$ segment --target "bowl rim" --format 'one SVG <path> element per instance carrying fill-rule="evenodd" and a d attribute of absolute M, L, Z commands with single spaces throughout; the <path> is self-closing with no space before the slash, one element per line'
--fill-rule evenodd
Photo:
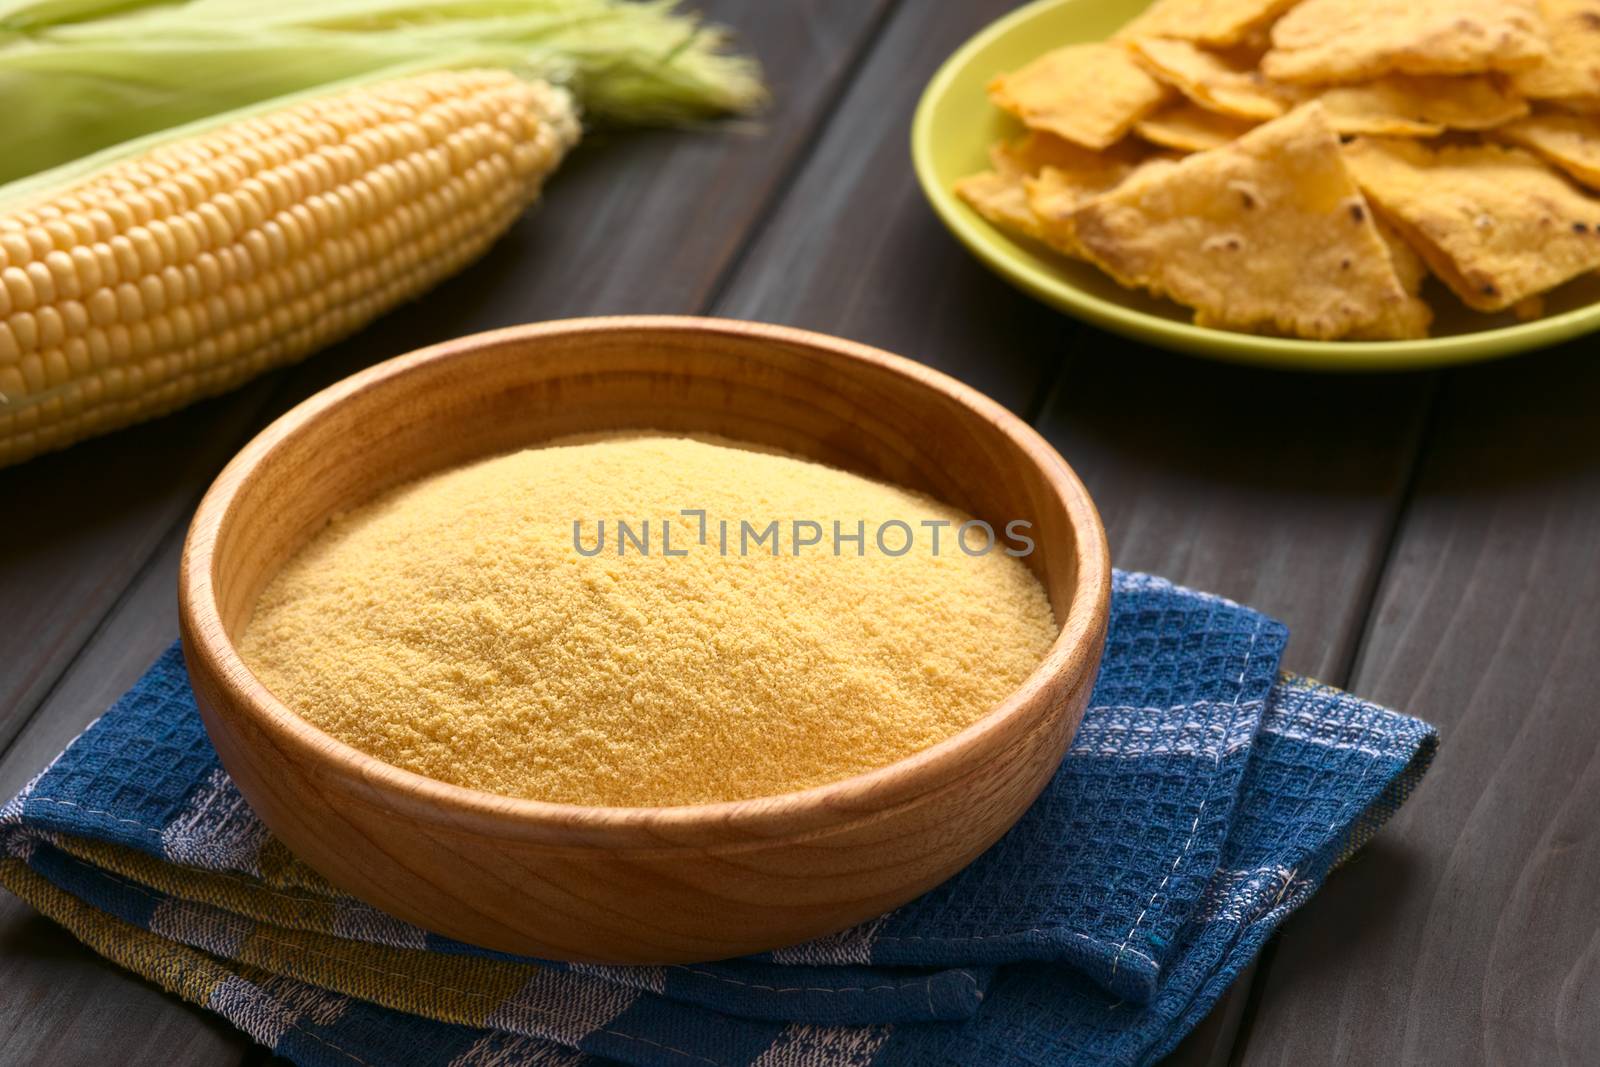
<path fill-rule="evenodd" d="M 1011 240 L 959 200 L 941 175 L 934 148 L 938 135 L 937 110 L 956 82 L 991 44 L 1053 10 L 1098 0 L 1034 0 L 985 25 L 942 62 L 919 97 L 910 126 L 912 166 L 924 195 L 943 225 L 986 267 L 1038 300 L 1099 327 L 1137 341 L 1208 358 L 1289 370 L 1359 372 L 1410 371 L 1498 359 L 1557 344 L 1600 329 L 1600 300 L 1528 322 L 1418 339 L 1378 341 L 1322 341 L 1232 332 L 1169 319 L 1099 297 L 1055 276 L 1035 254 L 1019 255 L 995 239 Z"/>
<path fill-rule="evenodd" d="M 392 810 L 435 819 L 447 815 L 457 831 L 605 847 L 676 847 L 700 843 L 693 831 L 722 830 L 721 844 L 732 827 L 753 836 L 798 830 L 798 819 L 814 829 L 837 826 L 853 815 L 874 819 L 928 791 L 906 783 L 947 782 L 946 773 L 999 743 L 1037 692 L 1060 679 L 1074 686 L 1092 684 L 1109 612 L 1111 579 L 1109 551 L 1100 517 L 1079 477 L 1038 432 L 988 396 L 932 368 L 869 346 L 807 330 L 742 320 L 676 315 L 615 315 L 553 320 L 466 335 L 389 359 L 342 379 L 297 404 L 258 433 L 220 472 L 198 505 L 184 542 L 179 578 L 179 613 L 185 658 L 200 661 L 215 684 L 228 690 L 234 706 L 214 713 L 229 716 L 235 709 L 287 758 L 328 763 Z M 596 333 L 705 333 L 768 341 L 860 360 L 936 391 L 994 425 L 1043 471 L 1063 502 L 1076 542 L 1077 572 L 1067 617 L 1041 663 L 1000 704 L 963 730 L 899 761 L 837 781 L 787 793 L 727 801 L 658 807 L 577 805 L 506 796 L 433 779 L 384 762 L 320 730 L 270 694 L 245 664 L 223 626 L 212 580 L 216 541 L 252 471 L 319 417 L 357 393 L 374 390 L 432 363 L 464 357 L 495 346 Z"/>

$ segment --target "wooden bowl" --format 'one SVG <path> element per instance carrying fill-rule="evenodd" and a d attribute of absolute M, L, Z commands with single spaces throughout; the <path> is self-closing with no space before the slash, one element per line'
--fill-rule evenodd
<path fill-rule="evenodd" d="M 951 876 L 996 841 L 1031 804 L 1057 768 L 1088 699 L 1101 655 L 1111 593 L 1108 554 L 1101 522 L 1082 484 L 1055 451 L 1028 426 L 979 393 L 926 367 L 864 346 L 796 329 L 695 317 L 616 317 L 553 322 L 465 337 L 376 365 L 315 395 L 265 429 L 224 469 L 199 506 L 185 544 L 179 587 L 183 647 L 202 718 L 226 769 L 260 817 L 291 850 L 341 889 L 415 925 L 488 948 L 560 960 L 658 964 L 708 960 L 775 948 L 834 932 L 903 904 Z M 806 791 L 752 800 L 661 808 L 601 808 L 514 799 L 446 784 L 380 762 L 319 731 L 273 697 L 242 663 L 235 644 L 266 581 L 336 513 L 415 476 L 563 435 L 626 428 L 708 432 L 773 446 L 928 493 L 993 523 L 1027 518 L 1038 547 L 1029 558 L 1064 625 L 1045 660 L 1014 694 L 974 725 L 930 749 L 878 770 Z"/>

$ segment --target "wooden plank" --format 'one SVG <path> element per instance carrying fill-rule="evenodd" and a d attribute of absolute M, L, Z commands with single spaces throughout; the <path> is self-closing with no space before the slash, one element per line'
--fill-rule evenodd
<path fill-rule="evenodd" d="M 903 5 L 717 308 L 717 313 L 806 326 L 873 343 L 953 373 L 1019 411 L 1036 408 L 1043 387 L 1060 374 L 1057 396 L 1038 423 L 1085 477 L 1103 510 L 1120 565 L 1150 569 L 1236 597 L 1281 617 L 1297 630 L 1291 663 L 1331 678 L 1348 663 L 1363 598 L 1371 588 L 1411 453 L 1429 383 L 1427 378 L 1335 377 L 1269 373 L 1166 355 L 1076 324 L 991 277 L 941 228 L 915 185 L 905 135 L 916 99 L 932 71 L 961 41 L 1013 5 L 1002 0 L 970 5 Z"/>
<path fill-rule="evenodd" d="M 483 260 L 418 303 L 402 308 L 347 342 L 231 396 L 1 472 L 0 493 L 17 521 L 0 530 L 0 751 L 29 717 L 160 540 L 182 525 L 210 479 L 262 419 L 263 403 L 273 397 L 272 413 L 364 365 L 449 337 L 524 321 L 624 311 L 696 311 L 702 309 L 798 155 L 809 141 L 892 1 L 816 0 L 757 13 L 729 0 L 719 0 L 706 10 L 741 30 L 741 43 L 763 59 L 775 89 L 774 107 L 757 121 L 723 128 L 598 135 L 580 149 L 552 182 L 544 202 L 521 221 Z"/>
<path fill-rule="evenodd" d="M 1428 377 L 1329 377 L 1270 373 L 1165 355 L 1079 325 L 1009 289 L 978 266 L 939 225 L 914 184 L 904 137 L 916 96 L 940 60 L 1008 3 L 902 7 L 804 169 L 718 306 L 718 313 L 812 327 L 873 343 L 953 373 L 1017 410 L 1032 414 L 1053 378 L 1057 387 L 1036 423 L 1084 477 L 1102 510 L 1118 565 L 1153 572 L 1251 604 L 1287 622 L 1294 633 L 1286 664 L 1336 683 L 1345 681 L 1409 471 L 1432 384 Z M 1226 1062 L 1250 984 L 1247 976 L 1179 1052 L 1179 1063 Z"/>
<path fill-rule="evenodd" d="M 141 1064 L 206 1067 L 240 1063 L 250 1042 L 215 1015 L 189 1009 L 151 984 L 134 981 L 114 965 L 87 952 L 70 934 L 9 895 L 0 894 L 0 1061 L 10 1064 Z"/>
<path fill-rule="evenodd" d="M 538 319 L 639 310 L 686 312 L 701 310 L 766 202 L 756 193 L 768 193 L 781 176 L 784 152 L 794 155 L 829 102 L 828 85 L 847 75 L 853 49 L 865 46 L 882 12 L 870 5 L 824 0 L 755 19 L 745 14 L 747 44 L 766 60 L 778 103 L 762 122 L 770 131 L 758 140 L 746 130 L 652 131 L 606 137 L 580 151 L 550 188 L 547 199 L 473 268 L 435 290 L 426 300 L 398 310 L 358 336 L 282 373 L 242 414 L 230 407 L 225 414 L 240 425 L 225 448 L 213 448 L 190 463 L 195 483 L 182 503 L 172 485 L 187 480 L 154 462 L 172 458 L 151 448 L 131 450 L 137 460 L 112 471 L 123 481 L 161 490 L 175 501 L 159 517 L 166 525 L 148 519 L 138 527 L 142 550 L 110 558 L 100 539 L 81 552 L 68 545 L 36 569 L 70 574 L 95 573 L 107 561 L 104 583 L 121 574 L 125 586 L 153 552 L 170 554 L 181 540 L 193 502 L 246 434 L 320 388 L 382 358 L 462 334 Z M 115 448 L 132 434 L 169 429 L 175 437 L 215 430 L 201 419 L 170 426 L 181 415 L 4 472 L 28 479 L 18 498 L 37 504 L 43 522 L 63 513 L 79 527 L 96 530 L 103 515 L 95 495 L 67 492 L 50 460 L 78 460 L 80 449 Z M 140 585 L 142 608 L 165 620 L 176 573 L 167 587 Z M 44 601 L 43 595 L 19 588 L 14 597 L 0 595 L 0 612 Z M 99 680 L 108 666 L 90 655 L 74 671 Z M 710 15 L 736 22 L 737 4 L 709 5 Z M 101 707 L 121 689 L 99 685 L 90 704 Z M 26 632 L 19 618 L 15 631 L 0 616 L 0 635 Z M 175 636 L 175 620 L 154 631 Z M 105 458 L 97 452 L 73 470 Z M 724 195 L 706 196 L 704 191 L 725 188 Z M 147 664 L 165 640 L 143 657 Z"/>
<path fill-rule="evenodd" d="M 1166 1067 L 1223 1067 L 1232 1061 L 1258 967 L 1257 963 L 1252 963 L 1242 971 L 1219 999 L 1210 1012 L 1184 1039 L 1165 1061 Z"/>
<path fill-rule="evenodd" d="M 105 961 L 16 898 L 0 892 L 0 1044 L 5 1062 L 101 1062 L 193 1065 L 241 1062 L 252 1042 L 213 1015 L 193 1007 Z M 177 626 L 175 587 L 181 544 L 169 539 L 90 640 L 78 662 L 96 667 L 70 671 L 0 761 L 0 794 L 10 797 L 137 679 L 171 641 Z"/>
<path fill-rule="evenodd" d="M 204 486 L 242 440 L 243 426 L 266 401 L 269 387 L 259 383 L 230 396 L 207 402 L 165 419 L 0 472 L 0 498 L 6 501 L 9 521 L 0 525 L 0 752 L 29 717 L 166 532 L 189 515 Z"/>
<path fill-rule="evenodd" d="M 191 507 L 222 463 L 263 420 L 354 369 L 432 341 L 515 322 L 610 311 L 701 311 L 833 101 L 893 0 L 825 0 L 756 11 L 728 1 L 710 5 L 711 12 L 742 28 L 744 44 L 766 61 L 777 101 L 759 127 L 596 137 L 562 170 L 545 201 L 480 263 L 418 304 L 400 310 L 345 344 L 229 398 L 0 474 L 0 486 L 19 521 L 0 538 L 0 752 L 16 737 L 0 765 L 0 791 L 9 795 L 135 679 L 176 633 L 173 599 L 179 546 Z M 114 1047 L 113 1062 L 161 1064 L 240 1062 L 249 1044 L 212 1018 L 106 964 L 9 897 L 0 917 L 0 1005 L 54 1006 L 0 1015 L 0 1046 L 41 1052 L 23 1060 L 87 1061 Z"/>
<path fill-rule="evenodd" d="M 1116 566 L 1150 572 L 1248 604 L 1287 623 L 1292 631 L 1284 666 L 1345 685 L 1357 640 L 1414 454 L 1431 385 L 1427 378 L 1329 377 L 1267 372 L 1162 354 L 1090 332 L 1084 335 L 1039 426 L 1081 475 L 1104 516 Z M 1254 975 L 1247 971 L 1172 1058 L 1179 1064 L 1228 1063 Z"/>
<path fill-rule="evenodd" d="M 1600 806 L 1600 654 L 1600 369 L 1590 340 L 1551 354 L 1454 373 L 1443 391 L 1436 428 L 1364 641 L 1354 685 L 1361 694 L 1432 721 L 1442 729 L 1441 753 L 1421 788 L 1372 846 L 1342 871 L 1289 923 L 1269 966 L 1261 1006 L 1244 1051 L 1245 1062 L 1581 1063 L 1600 1047 L 1600 840 L 1594 817 Z"/>
<path fill-rule="evenodd" d="M 1431 382 L 1421 377 L 1323 376 L 1269 372 L 1159 353 L 1093 332 L 1085 333 L 1039 426 L 1077 470 L 1101 509 L 1117 566 L 1154 573 L 1246 603 L 1290 625 L 1292 637 L 1284 665 L 1336 684 L 1345 683 L 1365 609 L 1378 574 L 1422 421 Z"/>
<path fill-rule="evenodd" d="M 177 600 L 175 593 L 182 540 L 168 537 L 89 640 L 73 668 L 66 673 L 33 718 L 0 759 L 0 796 L 12 796 L 141 676 L 153 661 L 177 638 Z"/>
<path fill-rule="evenodd" d="M 901 6 L 819 143 L 716 306 L 716 314 L 807 327 L 878 345 L 957 375 L 1017 411 L 1030 411 L 1047 387 L 1073 334 L 1070 321 L 1014 291 L 965 254 L 935 219 L 918 189 L 909 159 L 908 131 L 916 100 L 939 64 L 964 40 L 1014 5 L 1010 0 L 983 0 L 964 4 L 907 3 Z"/>

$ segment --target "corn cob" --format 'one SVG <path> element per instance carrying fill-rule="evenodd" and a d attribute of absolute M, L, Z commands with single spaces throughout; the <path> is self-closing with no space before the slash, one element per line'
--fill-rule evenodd
<path fill-rule="evenodd" d="M 541 184 L 579 135 L 573 106 L 566 92 L 501 71 L 467 70 L 421 74 L 310 99 L 168 143 L 0 211 L 0 466 L 168 411 L 322 348 L 433 285 L 483 252 L 537 196 Z"/>

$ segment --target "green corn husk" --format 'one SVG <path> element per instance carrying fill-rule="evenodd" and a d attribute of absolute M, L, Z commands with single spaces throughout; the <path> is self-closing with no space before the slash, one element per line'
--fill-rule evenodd
<path fill-rule="evenodd" d="M 22 33 L 50 26 L 96 18 L 162 3 L 173 2 L 173 0 L 21 0 L 0 0 L 0 39 L 10 34 Z"/>
<path fill-rule="evenodd" d="M 481 68 L 499 68 L 532 77 L 518 68 L 516 54 L 487 49 L 437 55 L 426 61 L 392 66 L 378 73 L 364 73 L 267 98 L 248 105 L 137 136 L 31 174 L 0 184 L 0 217 L 79 184 L 115 164 L 175 142 L 204 135 L 223 126 L 294 105 L 312 98 L 335 94 L 367 84 L 438 70 Z"/>
<path fill-rule="evenodd" d="M 0 113 L 8 116 L 0 141 L 0 183 L 40 172 L 128 140 L 328 84 L 432 64 L 453 66 L 489 51 L 522 73 L 565 84 L 573 90 L 591 122 L 627 124 L 680 124 L 723 114 L 750 112 L 766 99 L 755 62 L 726 50 L 726 33 L 677 10 L 676 0 L 188 0 L 35 0 L 0 5 Z"/>

